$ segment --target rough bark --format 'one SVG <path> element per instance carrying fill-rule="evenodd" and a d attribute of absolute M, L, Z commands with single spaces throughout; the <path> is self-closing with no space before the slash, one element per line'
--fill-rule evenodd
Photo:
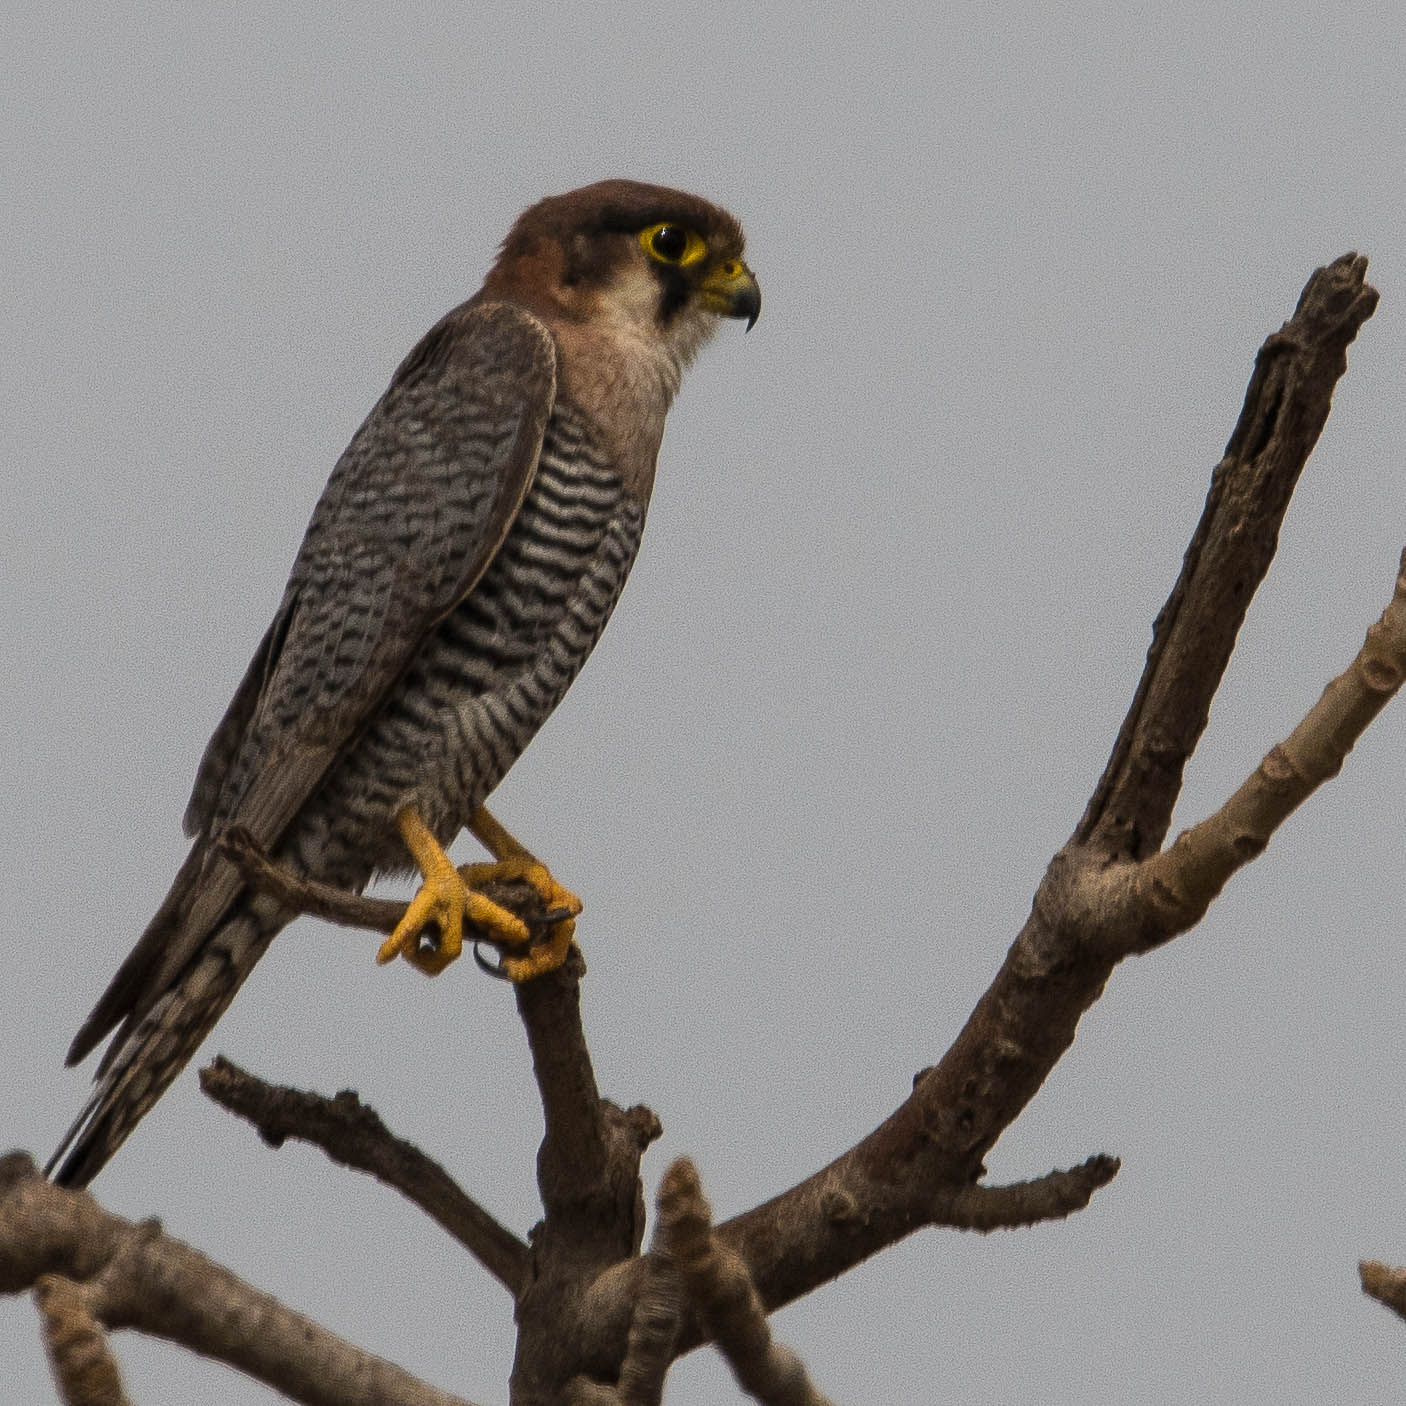
<path fill-rule="evenodd" d="M 13 1153 L 0 1159 L 0 1295 L 31 1290 L 50 1295 L 54 1276 L 83 1288 L 85 1314 L 107 1329 L 132 1328 L 167 1339 L 243 1371 L 306 1406 L 470 1406 L 463 1399 L 435 1389 L 388 1362 L 336 1336 L 253 1287 L 183 1243 L 165 1235 L 157 1221 L 134 1223 L 105 1212 L 88 1192 L 61 1189 L 44 1180 L 27 1154 Z M 60 1362 L 57 1376 L 65 1384 L 79 1364 Z M 80 1332 L 59 1345 L 90 1351 Z"/>
<path fill-rule="evenodd" d="M 1363 1292 L 1374 1298 L 1402 1318 L 1406 1319 L 1406 1268 L 1392 1267 L 1381 1262 L 1364 1260 L 1359 1262 L 1359 1275 Z"/>

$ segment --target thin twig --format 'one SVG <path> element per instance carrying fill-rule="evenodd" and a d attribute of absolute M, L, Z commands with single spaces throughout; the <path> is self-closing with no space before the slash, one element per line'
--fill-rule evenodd
<path fill-rule="evenodd" d="M 407 1197 L 461 1244 L 516 1298 L 528 1272 L 530 1253 L 528 1246 L 467 1195 L 439 1164 L 414 1145 L 392 1134 L 374 1110 L 362 1103 L 354 1091 L 344 1090 L 332 1098 L 306 1091 L 268 1084 L 221 1056 L 200 1072 L 201 1089 L 213 1100 L 253 1124 L 265 1142 L 276 1148 L 290 1137 L 321 1147 L 333 1161 L 368 1173 Z"/>
<path fill-rule="evenodd" d="M 310 914 L 339 925 L 390 933 L 405 914 L 407 904 L 402 901 L 370 898 L 302 877 L 273 862 L 247 829 L 241 826 L 230 829 L 218 841 L 219 849 L 232 861 L 251 885 L 274 898 L 294 912 Z"/>
<path fill-rule="evenodd" d="M 940 1193 L 934 1200 L 932 1224 L 984 1232 L 1021 1227 L 1063 1218 L 1086 1208 L 1095 1192 L 1111 1182 L 1122 1166 L 1118 1158 L 1100 1154 L 1071 1169 L 1053 1171 L 1039 1178 L 1001 1186 L 967 1185 Z"/>
<path fill-rule="evenodd" d="M 392 932 L 406 913 L 406 900 L 372 898 L 304 877 L 274 862 L 245 827 L 235 826 L 219 838 L 218 847 L 237 867 L 247 882 L 294 912 L 311 914 L 338 925 L 387 933 Z M 482 891 L 533 929 L 553 926 L 563 915 L 545 909 L 540 895 L 528 884 L 515 880 L 484 884 Z M 502 943 L 495 930 L 477 925 L 465 916 L 465 934 L 470 942 Z"/>
<path fill-rule="evenodd" d="M 1359 1262 L 1359 1275 L 1363 1292 L 1376 1299 L 1401 1317 L 1406 1319 L 1406 1268 L 1395 1268 L 1378 1261 L 1363 1260 Z"/>

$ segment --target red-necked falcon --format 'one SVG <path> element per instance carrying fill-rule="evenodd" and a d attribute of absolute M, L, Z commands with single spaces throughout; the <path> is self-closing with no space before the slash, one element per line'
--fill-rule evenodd
<path fill-rule="evenodd" d="M 202 759 L 184 824 L 194 843 L 163 904 L 74 1039 L 67 1062 L 80 1061 L 113 1031 L 90 1102 L 55 1156 L 59 1183 L 86 1186 L 187 1062 L 292 912 L 250 885 L 217 843 L 235 825 L 294 874 L 358 892 L 376 875 L 418 867 L 424 883 L 378 957 L 402 956 L 433 974 L 459 954 L 465 916 L 518 945 L 501 962 L 507 976 L 523 981 L 562 963 L 572 936 L 569 919 L 535 942 L 521 922 L 474 887 L 489 877 L 527 878 L 550 906 L 575 913 L 581 905 L 483 809 L 484 802 L 560 700 L 602 632 L 637 551 L 667 412 L 688 364 L 723 316 L 755 322 L 761 299 L 735 218 L 697 196 L 613 179 L 534 204 L 516 221 L 480 291 L 441 320 L 410 353 L 332 471 L 309 525 L 279 607 Z M 495 856 L 466 883 L 443 850 L 467 826 Z M 420 943 L 432 923 L 437 944 Z"/>

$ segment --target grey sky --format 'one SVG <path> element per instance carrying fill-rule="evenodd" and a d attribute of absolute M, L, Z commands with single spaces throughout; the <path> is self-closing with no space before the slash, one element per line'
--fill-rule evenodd
<path fill-rule="evenodd" d="M 797 6 L 393 5 L 171 7 L 117 4 L 13 8 L 0 22 L 0 286 L 4 305 L 0 599 L 9 659 L 0 686 L 8 976 L 2 991 L 4 1144 L 46 1154 L 83 1099 L 88 1074 L 60 1068 L 70 1035 L 167 888 L 194 764 L 273 609 L 312 505 L 337 455 L 415 338 L 478 284 L 495 244 L 529 201 L 610 174 L 668 182 L 725 203 L 743 219 L 766 307 L 751 337 L 727 326 L 692 373 L 670 421 L 644 549 L 615 620 L 573 692 L 501 790 L 495 808 L 585 898 L 586 1021 L 605 1092 L 654 1107 L 667 1132 L 645 1163 L 650 1189 L 670 1156 L 693 1155 L 720 1216 L 752 1205 L 821 1165 L 885 1116 L 948 1042 L 1001 959 L 1049 855 L 1071 829 L 1105 758 L 1262 337 L 1286 317 L 1313 266 L 1357 247 L 1384 302 L 1364 330 L 1189 778 L 1183 822 L 1218 802 L 1344 666 L 1386 599 L 1405 532 L 1405 22 L 1397 4 Z M 1016 1235 L 922 1234 L 775 1320 L 836 1401 L 1058 1403 L 1398 1400 L 1406 1370 L 1406 1333 L 1355 1289 L 1358 1255 L 1403 1260 L 1403 706 L 1399 702 L 1194 935 L 1119 972 L 1046 1089 L 991 1158 L 992 1177 L 1012 1180 L 1108 1150 L 1126 1159 L 1117 1182 L 1071 1222 Z M 504 1400 L 512 1330 L 503 1293 L 395 1197 L 296 1148 L 276 1154 L 198 1095 L 190 1069 L 94 1187 L 109 1208 L 165 1226 L 336 1330 L 475 1400 Z M 265 1075 L 329 1091 L 351 1085 L 519 1230 L 531 1223 L 538 1116 L 510 995 L 464 963 L 434 983 L 371 963 L 375 940 L 301 922 L 278 940 L 208 1044 Z M 119 1340 L 135 1401 L 269 1402 L 270 1393 L 161 1344 Z M 52 1399 L 29 1304 L 0 1303 L 0 1357 L 10 1399 Z M 675 1370 L 671 1402 L 735 1401 L 727 1372 L 703 1352 Z"/>

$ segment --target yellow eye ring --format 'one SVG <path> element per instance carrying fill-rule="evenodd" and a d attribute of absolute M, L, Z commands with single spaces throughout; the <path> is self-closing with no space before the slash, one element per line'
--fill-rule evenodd
<path fill-rule="evenodd" d="M 639 241 L 646 253 L 657 262 L 675 266 L 688 266 L 701 260 L 707 255 L 707 248 L 703 239 L 694 231 L 682 225 L 665 221 L 654 224 L 640 232 Z"/>

